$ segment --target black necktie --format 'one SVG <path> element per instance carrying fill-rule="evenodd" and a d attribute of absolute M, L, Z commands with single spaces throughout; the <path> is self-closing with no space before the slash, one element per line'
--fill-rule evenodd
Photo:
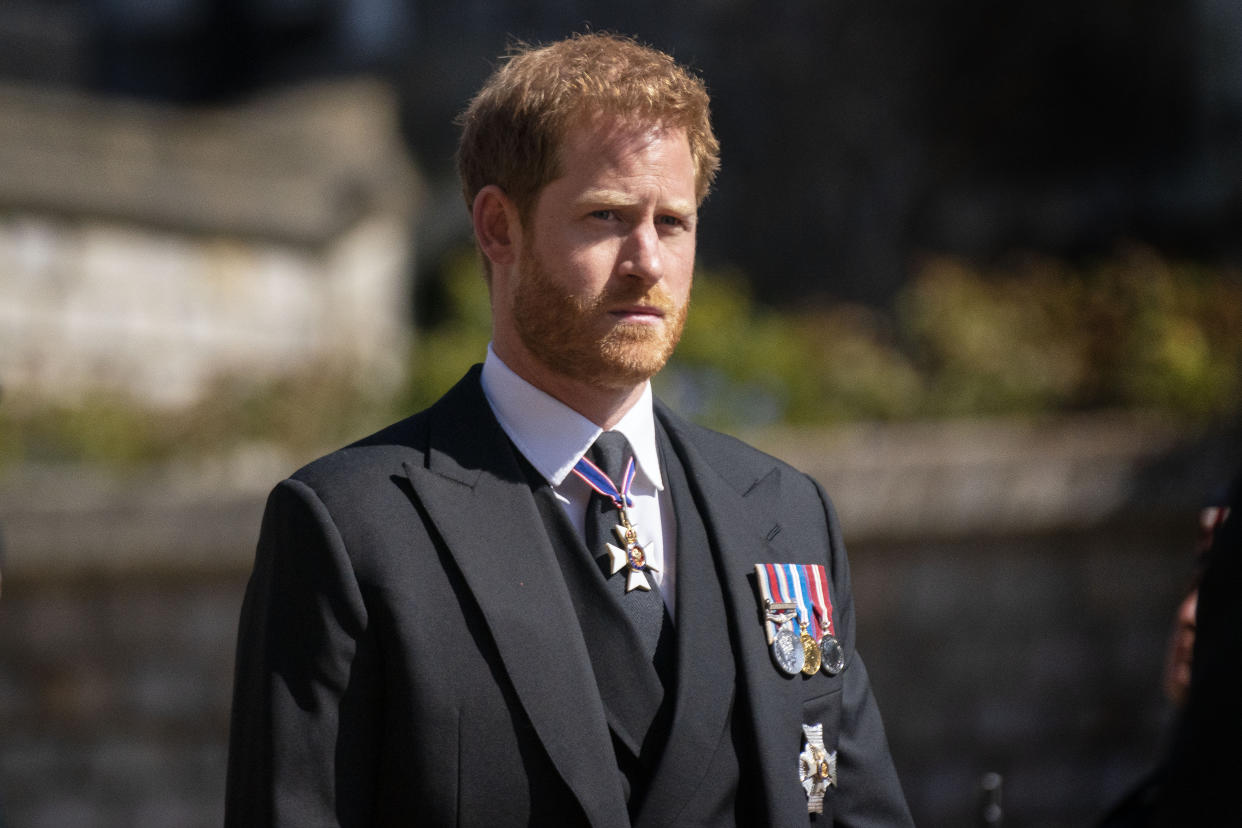
<path fill-rule="evenodd" d="M 636 589 L 625 591 L 630 567 L 624 566 L 613 575 L 607 544 L 624 548 L 624 542 L 613 529 L 622 523 L 619 509 L 611 498 L 593 491 L 586 513 L 585 536 L 588 550 L 600 565 L 610 588 L 618 595 L 627 615 L 635 627 L 647 658 L 654 658 L 665 618 L 663 599 L 650 571 L 641 574 L 651 586 L 650 590 Z M 620 432 L 606 431 L 599 436 L 587 456 L 619 488 L 622 483 L 626 464 L 632 455 L 628 441 Z M 637 527 L 640 541 L 652 538 L 661 527 Z"/>

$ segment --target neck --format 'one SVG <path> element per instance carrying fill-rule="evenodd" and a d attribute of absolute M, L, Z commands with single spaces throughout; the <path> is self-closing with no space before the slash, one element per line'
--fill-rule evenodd
<path fill-rule="evenodd" d="M 610 386 L 585 382 L 556 372 L 531 357 L 525 358 L 523 352 L 511 353 L 495 340 L 492 347 L 507 367 L 527 382 L 561 402 L 604 430 L 608 430 L 615 426 L 641 398 L 646 386 L 646 381 L 634 385 Z"/>
<path fill-rule="evenodd" d="M 612 429 L 633 407 L 641 397 L 645 388 L 645 383 L 625 389 L 602 388 L 586 386 L 568 379 L 564 383 L 542 384 L 526 378 L 534 385 L 574 410 L 604 430 Z"/>

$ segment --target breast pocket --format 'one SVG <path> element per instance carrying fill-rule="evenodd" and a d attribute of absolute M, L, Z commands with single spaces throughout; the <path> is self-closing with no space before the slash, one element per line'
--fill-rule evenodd
<path fill-rule="evenodd" d="M 821 723 L 824 729 L 825 743 L 829 750 L 835 750 L 836 738 L 839 731 L 842 713 L 843 684 L 839 677 L 826 677 L 820 690 L 803 701 L 803 722 L 807 724 Z M 811 682 L 817 682 L 821 677 L 816 676 Z M 829 734 L 831 734 L 832 744 L 828 745 Z"/>

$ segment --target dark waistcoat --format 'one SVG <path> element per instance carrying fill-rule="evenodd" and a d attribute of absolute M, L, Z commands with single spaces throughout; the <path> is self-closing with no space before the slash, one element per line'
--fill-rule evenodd
<path fill-rule="evenodd" d="M 745 793 L 756 786 L 741 781 L 747 772 L 740 759 L 753 755 L 742 729 L 735 727 L 736 675 L 719 574 L 693 491 L 678 457 L 661 429 L 658 435 L 662 471 L 676 517 L 677 620 L 672 642 L 662 641 L 655 658 L 670 661 L 660 670 L 644 657 L 616 593 L 606 588 L 604 571 L 590 555 L 550 488 L 523 458 L 522 463 L 573 601 L 576 617 L 587 645 L 612 735 L 617 772 L 622 773 L 631 820 L 635 826 L 750 824 L 755 804 Z"/>

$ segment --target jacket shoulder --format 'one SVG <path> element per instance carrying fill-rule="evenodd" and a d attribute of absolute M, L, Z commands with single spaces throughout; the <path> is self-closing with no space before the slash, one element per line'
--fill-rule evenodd
<path fill-rule="evenodd" d="M 291 479 L 304 483 L 317 491 L 387 472 L 399 471 L 404 462 L 420 462 L 426 451 L 428 411 L 423 411 L 392 424 L 368 436 L 330 452 L 308 463 L 290 475 Z"/>
<path fill-rule="evenodd" d="M 813 486 L 812 479 L 787 462 L 763 451 L 736 437 L 690 422 L 673 412 L 661 402 L 656 403 L 657 416 L 675 438 L 695 447 L 704 460 L 709 464 L 740 493 L 744 494 L 757 482 L 776 472 L 786 481 L 801 481 Z"/>
<path fill-rule="evenodd" d="M 317 491 L 358 484 L 375 479 L 377 475 L 403 474 L 403 464 L 423 465 L 430 450 L 431 434 L 437 422 L 442 426 L 457 422 L 468 412 L 486 404 L 479 381 L 480 367 L 475 365 L 461 380 L 430 407 L 383 428 L 374 433 L 312 461 L 291 475 L 292 479 L 301 481 Z"/>

